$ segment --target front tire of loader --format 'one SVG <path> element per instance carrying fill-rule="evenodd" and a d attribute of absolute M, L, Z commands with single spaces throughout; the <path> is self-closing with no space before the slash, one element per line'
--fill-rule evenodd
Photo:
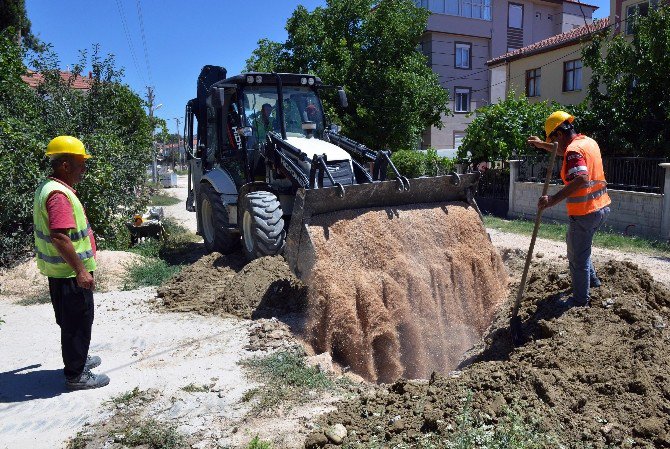
<path fill-rule="evenodd" d="M 210 184 L 204 183 L 200 189 L 200 199 L 197 210 L 200 216 L 202 227 L 202 235 L 207 252 L 219 252 L 223 254 L 228 254 L 233 252 L 238 248 L 240 239 L 238 234 L 229 228 L 229 224 L 228 213 L 219 193 L 218 194 Z"/>
<path fill-rule="evenodd" d="M 284 247 L 286 235 L 282 210 L 279 200 L 273 193 L 265 191 L 255 191 L 246 195 L 243 200 L 243 213 L 241 223 L 241 231 L 243 243 L 242 247 L 248 260 L 252 260 L 260 257 L 277 255 L 281 253 Z"/>

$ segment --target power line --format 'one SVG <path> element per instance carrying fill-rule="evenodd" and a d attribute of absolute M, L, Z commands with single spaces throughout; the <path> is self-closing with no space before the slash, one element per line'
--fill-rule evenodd
<path fill-rule="evenodd" d="M 146 80 L 144 77 L 143 73 L 139 68 L 139 67 L 130 35 L 127 24 L 124 11 L 120 0 L 116 0 L 117 8 L 119 12 L 122 24 L 122 26 L 126 39 L 128 43 L 133 63 L 137 72 L 141 78 L 144 84 L 146 84 Z"/>
<path fill-rule="evenodd" d="M 144 55 L 150 83 L 153 85 L 152 73 L 151 68 L 149 61 L 148 47 L 147 45 L 144 26 L 143 17 L 141 6 L 141 0 L 136 0 L 137 9 L 142 41 L 144 49 Z"/>

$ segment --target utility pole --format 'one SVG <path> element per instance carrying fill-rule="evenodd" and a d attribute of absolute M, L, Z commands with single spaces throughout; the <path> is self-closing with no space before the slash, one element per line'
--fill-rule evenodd
<path fill-rule="evenodd" d="M 180 119 L 178 118 L 174 118 L 172 119 L 176 121 L 177 131 L 177 139 L 178 137 L 177 146 L 177 154 L 179 158 L 181 171 L 182 169 L 183 171 L 184 167 L 184 166 L 181 149 L 180 150 L 181 136 L 179 131 L 180 129 Z"/>
<path fill-rule="evenodd" d="M 154 139 L 154 135 L 155 125 L 153 120 L 153 116 L 154 108 L 153 110 L 154 95 L 153 88 L 147 85 L 147 97 L 149 112 L 149 117 L 151 129 L 151 140 L 152 162 L 152 182 L 155 183 L 157 182 L 157 163 L 155 147 Z"/>

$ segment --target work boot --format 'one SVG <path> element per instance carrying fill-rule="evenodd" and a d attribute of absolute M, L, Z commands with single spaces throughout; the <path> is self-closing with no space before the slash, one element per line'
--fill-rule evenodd
<path fill-rule="evenodd" d="M 87 359 L 85 365 L 85 369 L 90 369 L 88 370 L 98 367 L 101 363 L 101 358 L 98 356 L 87 356 Z"/>
<path fill-rule="evenodd" d="M 77 378 L 66 380 L 66 388 L 70 390 L 76 390 L 93 389 L 103 387 L 109 384 L 110 378 L 104 374 L 95 374 L 90 371 L 90 369 L 84 369 L 81 375 Z"/>
<path fill-rule="evenodd" d="M 565 302 L 566 306 L 569 307 L 587 307 L 587 308 L 591 306 L 590 302 L 590 298 L 585 301 L 578 301 L 572 296 L 570 296 Z"/>

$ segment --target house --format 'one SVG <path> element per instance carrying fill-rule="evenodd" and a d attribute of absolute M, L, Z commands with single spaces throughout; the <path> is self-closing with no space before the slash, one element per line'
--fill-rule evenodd
<path fill-rule="evenodd" d="M 93 83 L 92 74 L 90 71 L 87 78 L 77 74 L 73 79 L 73 74 L 69 72 L 60 72 L 61 79 L 65 82 L 71 82 L 71 89 L 86 91 L 90 90 Z M 28 70 L 27 74 L 21 76 L 21 79 L 28 84 L 31 88 L 35 89 L 44 82 L 44 76 L 40 73 L 34 71 Z"/>
<path fill-rule="evenodd" d="M 504 98 L 508 93 L 513 92 L 518 96 L 526 96 L 531 103 L 547 100 L 554 100 L 562 104 L 577 104 L 585 99 L 591 76 L 591 69 L 583 66 L 581 55 L 584 44 L 590 40 L 594 34 L 608 32 L 611 18 L 604 18 L 521 48 L 492 59 L 487 62 L 491 70 L 491 84 L 490 89 L 492 103 Z"/>
<path fill-rule="evenodd" d="M 441 85 L 450 92 L 450 107 L 455 116 L 443 116 L 443 129 L 433 127 L 425 131 L 422 137 L 421 149 L 432 147 L 438 149 L 456 148 L 464 136 L 466 127 L 472 120 L 467 114 L 491 102 L 491 75 L 486 62 L 499 56 L 579 27 L 585 23 L 592 24 L 592 14 L 598 7 L 581 3 L 574 0 L 415 0 L 417 6 L 427 8 L 431 13 L 421 41 L 421 49 L 433 70 L 439 77 Z"/>

